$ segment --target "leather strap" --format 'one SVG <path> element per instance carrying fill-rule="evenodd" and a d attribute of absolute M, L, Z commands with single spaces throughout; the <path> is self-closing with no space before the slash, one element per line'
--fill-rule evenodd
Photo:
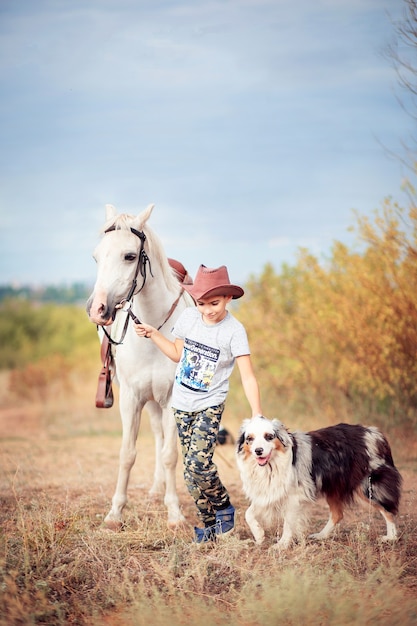
<path fill-rule="evenodd" d="M 112 386 L 112 375 L 111 368 L 112 360 L 111 345 L 107 336 L 105 334 L 101 346 L 101 350 L 102 368 L 99 375 L 95 404 L 97 408 L 110 408 L 113 404 L 114 400 Z"/>

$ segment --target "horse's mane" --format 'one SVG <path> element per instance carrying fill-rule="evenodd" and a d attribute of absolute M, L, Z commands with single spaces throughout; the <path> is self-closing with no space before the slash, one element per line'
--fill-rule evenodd
<path fill-rule="evenodd" d="M 174 291 L 178 289 L 178 281 L 172 268 L 169 263 L 161 242 L 159 238 L 153 230 L 145 223 L 140 229 L 145 234 L 146 238 L 147 251 L 152 268 L 157 265 L 160 266 L 164 280 L 168 289 Z M 101 235 L 110 229 L 121 230 L 130 230 L 132 227 L 138 229 L 136 217 L 128 214 L 119 214 L 106 221 L 101 230 Z"/>

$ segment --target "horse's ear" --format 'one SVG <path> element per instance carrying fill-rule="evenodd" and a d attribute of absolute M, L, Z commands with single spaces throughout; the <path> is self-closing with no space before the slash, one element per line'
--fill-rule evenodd
<path fill-rule="evenodd" d="M 149 204 L 146 209 L 141 212 L 135 219 L 136 228 L 141 231 L 149 218 L 152 212 L 155 205 L 153 204 Z"/>
<path fill-rule="evenodd" d="M 114 206 L 110 204 L 106 204 L 105 206 L 106 212 L 106 221 L 108 221 L 112 219 L 112 218 L 116 216 L 117 212 Z"/>

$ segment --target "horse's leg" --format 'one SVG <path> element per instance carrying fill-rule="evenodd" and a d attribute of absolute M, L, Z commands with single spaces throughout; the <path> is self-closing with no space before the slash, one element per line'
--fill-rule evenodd
<path fill-rule="evenodd" d="M 154 480 L 149 492 L 150 496 L 160 496 L 164 494 L 165 490 L 165 474 L 163 462 L 163 448 L 164 436 L 162 422 L 162 410 L 158 403 L 154 401 L 147 402 L 146 409 L 149 414 L 151 428 L 154 436 L 155 450 L 155 459 Z"/>
<path fill-rule="evenodd" d="M 136 442 L 139 430 L 142 408 L 144 407 L 137 400 L 129 389 L 120 385 L 119 405 L 122 423 L 122 441 L 119 459 L 119 470 L 116 488 L 112 500 L 112 506 L 104 521 L 107 527 L 113 530 L 119 530 L 122 525 L 122 512 L 127 502 L 127 489 L 131 470 L 136 460 Z"/>
<path fill-rule="evenodd" d="M 166 484 L 164 503 L 167 508 L 168 514 L 168 527 L 174 527 L 186 520 L 181 512 L 176 486 L 176 469 L 178 457 L 178 442 L 176 425 L 172 410 L 169 407 L 162 410 L 162 421 L 164 437 L 163 441 L 162 460 L 165 472 L 165 486 Z"/>

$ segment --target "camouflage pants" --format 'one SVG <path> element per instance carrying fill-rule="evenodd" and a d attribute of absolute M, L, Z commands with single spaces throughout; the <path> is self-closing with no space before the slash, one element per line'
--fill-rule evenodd
<path fill-rule="evenodd" d="M 187 412 L 173 409 L 181 446 L 184 469 L 184 478 L 188 491 L 194 500 L 198 510 L 198 514 L 205 526 L 214 524 L 216 510 L 223 508 L 228 502 L 229 496 L 219 477 L 217 467 L 213 461 L 213 456 L 217 440 L 217 436 L 224 407 L 224 403 L 217 406 L 208 408 L 198 412 Z"/>

